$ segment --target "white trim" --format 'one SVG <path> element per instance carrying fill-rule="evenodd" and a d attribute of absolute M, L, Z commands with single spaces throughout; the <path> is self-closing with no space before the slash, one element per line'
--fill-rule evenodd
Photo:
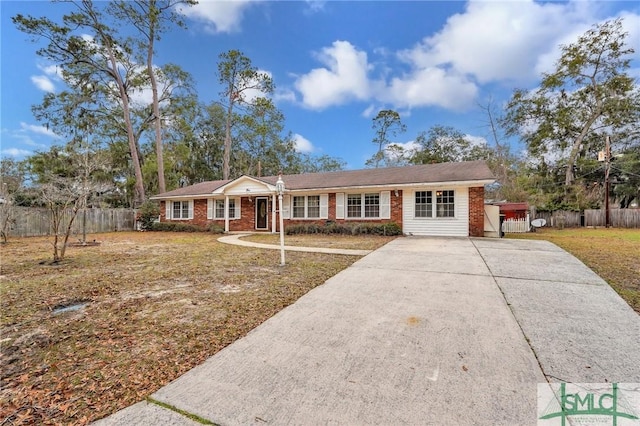
<path fill-rule="evenodd" d="M 260 196 L 254 198 L 254 229 L 263 231 L 269 229 L 269 210 L 268 212 L 269 197 L 267 196 Z M 265 208 L 265 212 L 267 216 L 264 228 L 258 228 L 258 200 L 261 199 L 265 201 L 266 203 Z"/>
<path fill-rule="evenodd" d="M 214 219 L 215 205 L 216 204 L 214 199 L 209 198 L 208 200 L 207 198 L 207 220 L 212 220 Z"/>
<path fill-rule="evenodd" d="M 283 219 L 290 219 L 291 215 L 290 212 L 291 200 L 291 196 L 289 195 L 283 195 L 283 204 L 282 209 L 283 211 L 281 212 Z"/>
<path fill-rule="evenodd" d="M 327 194 L 320 194 L 320 219 L 328 219 L 328 215 L 329 205 L 328 201 L 329 195 Z"/>
<path fill-rule="evenodd" d="M 192 220 L 194 213 L 194 200 L 167 200 L 165 205 L 166 207 L 165 211 L 165 215 L 167 220 Z M 187 202 L 187 217 L 182 217 L 176 218 L 173 214 L 174 203 L 181 203 L 180 211 L 182 216 L 182 203 Z"/>
<path fill-rule="evenodd" d="M 335 194 L 336 198 L 336 216 L 335 214 L 336 219 L 345 219 L 345 193 L 337 193 Z"/>
<path fill-rule="evenodd" d="M 277 232 L 276 229 L 276 222 L 277 202 L 277 198 L 276 193 L 272 194 L 272 225 L 271 229 L 273 233 Z"/>
<path fill-rule="evenodd" d="M 327 193 L 351 191 L 357 192 L 361 190 L 376 189 L 388 189 L 392 190 L 396 189 L 400 190 L 404 188 L 409 189 L 419 187 L 478 187 L 493 183 L 496 179 L 483 179 L 485 180 L 465 181 L 451 181 L 416 183 L 405 183 L 399 184 L 389 183 L 377 185 L 346 186 L 336 187 L 326 187 L 299 189 L 293 189 L 287 188 L 287 193 L 295 193 L 302 192 L 306 193 L 317 192 Z M 149 198 L 153 200 L 180 199 L 186 198 L 195 199 L 201 199 L 209 197 L 213 195 L 224 195 L 219 191 L 221 187 L 212 192 L 199 194 L 176 196 L 167 196 L 165 197 L 153 196 Z M 255 181 L 264 184 L 268 189 L 263 192 L 252 192 L 251 196 L 259 196 L 270 195 L 275 192 L 275 187 L 261 181 L 257 180 Z M 240 196 L 244 196 L 248 194 L 233 194 Z M 223 186 L 228 186 L 231 182 Z"/>
<path fill-rule="evenodd" d="M 229 196 L 225 196 L 225 210 L 224 214 L 225 228 L 225 233 L 228 233 L 229 231 Z"/>
<path fill-rule="evenodd" d="M 208 212 L 207 218 L 211 220 L 224 220 L 226 214 L 226 208 L 224 205 L 227 199 L 215 198 L 211 199 L 212 205 L 212 212 L 210 217 Z M 240 219 L 241 215 L 241 211 L 240 207 L 241 205 L 241 197 L 228 197 L 229 201 L 234 201 L 234 216 L 228 219 L 233 220 Z M 221 201 L 223 204 L 223 212 L 225 212 L 222 216 L 217 216 L 217 208 L 216 204 Z"/>
<path fill-rule="evenodd" d="M 291 198 L 290 218 L 293 220 L 311 220 L 328 219 L 328 194 L 311 194 L 307 195 L 292 195 Z M 310 216 L 309 211 L 310 207 L 309 200 L 310 197 L 318 197 L 318 216 Z M 303 204 L 300 206 L 295 206 L 295 198 L 303 198 Z M 302 216 L 295 216 L 296 207 L 302 208 Z M 325 201 L 324 210 L 324 218 L 323 215 L 323 196 Z"/>
<path fill-rule="evenodd" d="M 241 208 L 242 204 L 241 199 L 240 197 L 235 197 L 234 200 L 234 218 L 231 219 L 240 219 L 241 217 Z"/>
<path fill-rule="evenodd" d="M 259 196 L 269 195 L 275 191 L 275 186 L 269 184 L 265 182 L 247 175 L 243 175 L 215 189 L 211 194 L 218 195 L 226 194 L 237 195 L 249 195 L 254 196 L 261 195 Z M 234 187 L 242 183 L 244 181 L 248 181 L 259 186 L 264 187 L 264 190 L 255 191 L 245 194 L 244 192 L 234 193 L 233 191 L 229 191 Z"/>
<path fill-rule="evenodd" d="M 357 192 L 347 193 L 345 198 L 346 200 L 345 207 L 346 213 L 345 220 L 375 220 L 386 219 L 382 217 L 382 192 L 387 192 L 389 191 L 375 192 L 368 191 L 366 192 Z M 366 195 L 378 195 L 378 216 L 366 216 Z M 349 216 L 349 196 L 360 196 L 360 216 Z M 390 197 L 390 191 L 389 193 L 389 199 Z M 390 211 L 389 214 L 390 217 Z"/>
<path fill-rule="evenodd" d="M 379 213 L 380 219 L 391 219 L 391 191 L 380 191 L 379 208 Z"/>

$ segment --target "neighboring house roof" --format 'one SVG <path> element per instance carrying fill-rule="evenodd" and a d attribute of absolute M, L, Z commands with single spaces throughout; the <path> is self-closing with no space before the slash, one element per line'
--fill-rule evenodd
<path fill-rule="evenodd" d="M 497 202 L 499 203 L 494 203 L 492 204 L 500 207 L 500 211 L 515 211 L 528 210 L 528 203 L 526 202 Z"/>
<path fill-rule="evenodd" d="M 289 175 L 283 175 L 283 180 L 288 190 L 322 189 L 394 185 L 405 185 L 425 183 L 468 182 L 478 181 L 479 184 L 484 184 L 495 179 L 492 173 L 484 161 L 469 161 L 471 162 L 443 163 L 387 168 L 382 168 Z M 217 189 L 231 182 L 231 180 L 222 180 L 218 181 L 205 182 L 178 189 L 151 197 L 155 199 L 203 195 L 209 195 Z M 279 176 L 269 176 L 251 178 L 274 186 Z"/>

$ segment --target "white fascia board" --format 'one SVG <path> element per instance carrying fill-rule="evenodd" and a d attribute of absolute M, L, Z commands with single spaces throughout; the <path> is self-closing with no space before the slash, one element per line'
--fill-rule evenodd
<path fill-rule="evenodd" d="M 168 200 L 195 199 L 213 198 L 213 193 L 207 193 L 205 194 L 188 195 L 170 196 L 153 196 L 148 198 L 151 200 L 157 200 L 161 201 Z"/>

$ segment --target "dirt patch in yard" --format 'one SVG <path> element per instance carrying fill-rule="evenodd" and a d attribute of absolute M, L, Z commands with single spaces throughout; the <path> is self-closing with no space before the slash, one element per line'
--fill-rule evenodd
<path fill-rule="evenodd" d="M 65 261 L 55 265 L 41 264 L 51 258 L 51 245 L 46 238 L 11 239 L 0 247 L 0 370 L 2 374 L 0 396 L 0 424 L 86 424 L 139 401 L 233 342 L 325 280 L 356 261 L 359 257 L 308 253 L 287 253 L 287 266 L 280 268 L 278 251 L 226 245 L 216 242 L 217 235 L 145 232 L 91 235 L 102 244 L 91 247 L 68 247 Z M 81 308 L 53 313 L 56 308 L 74 305 L 80 301 L 84 304 Z"/>

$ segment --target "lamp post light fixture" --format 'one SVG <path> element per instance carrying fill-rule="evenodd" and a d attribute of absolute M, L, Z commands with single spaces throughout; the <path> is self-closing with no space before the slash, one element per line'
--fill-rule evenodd
<path fill-rule="evenodd" d="M 280 174 L 276 183 L 276 191 L 278 195 L 279 207 L 279 221 L 280 239 L 281 261 L 281 266 L 285 266 L 285 259 L 284 238 L 283 215 L 283 196 L 285 189 L 285 185 L 282 179 L 282 175 Z"/>

